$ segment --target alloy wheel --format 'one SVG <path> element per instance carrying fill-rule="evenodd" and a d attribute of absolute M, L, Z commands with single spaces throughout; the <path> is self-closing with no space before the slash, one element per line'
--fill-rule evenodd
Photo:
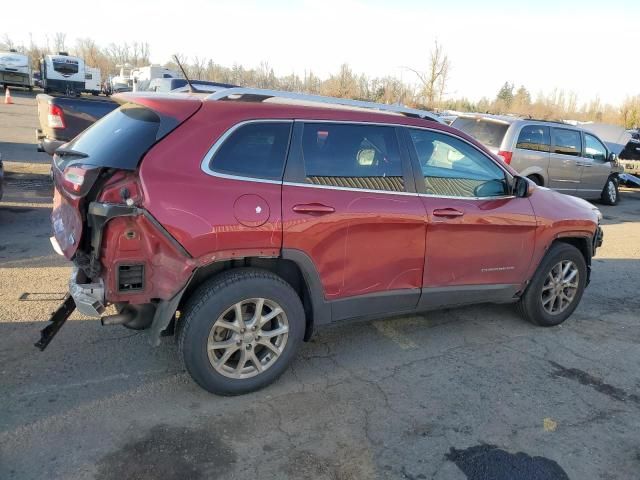
<path fill-rule="evenodd" d="M 209 360 L 214 369 L 219 373 L 229 378 L 242 379 L 253 377 L 265 371 L 275 363 L 283 352 L 288 340 L 289 326 L 287 317 L 283 309 L 274 301 L 263 298 L 254 298 L 240 301 L 232 306 L 220 315 L 211 328 L 207 343 L 207 349 Z"/>
<path fill-rule="evenodd" d="M 609 199 L 611 203 L 615 203 L 616 199 L 617 199 L 617 195 L 615 183 L 611 180 L 610 179 L 607 185 L 607 190 L 609 197 Z"/>
<path fill-rule="evenodd" d="M 551 315 L 557 315 L 565 311 L 571 305 L 575 298 L 578 291 L 579 279 L 579 273 L 577 265 L 573 261 L 565 260 L 556 264 L 549 272 L 542 287 L 541 300 L 544 310 Z"/>

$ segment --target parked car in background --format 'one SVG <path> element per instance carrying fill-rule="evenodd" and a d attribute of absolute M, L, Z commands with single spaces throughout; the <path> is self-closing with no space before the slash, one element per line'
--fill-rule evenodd
<path fill-rule="evenodd" d="M 536 187 L 466 134 L 442 124 L 430 113 L 401 107 L 258 89 L 231 88 L 210 95 L 122 94 L 122 105 L 56 152 L 52 245 L 75 264 L 69 295 L 36 345 L 44 349 L 75 307 L 88 316 L 101 317 L 107 305 L 114 304 L 119 312 L 102 318 L 102 323 L 149 330 L 151 343 L 157 345 L 162 331 L 175 331 L 187 370 L 201 387 L 219 394 L 240 394 L 261 388 L 275 380 L 291 362 L 303 340 L 309 339 L 315 327 L 329 322 L 413 313 L 430 309 L 486 302 L 517 303 L 524 317 L 541 326 L 559 325 L 573 313 L 589 281 L 591 259 L 602 240 L 598 210 L 583 200 Z"/>
<path fill-rule="evenodd" d="M 118 104 L 109 98 L 53 96 L 45 94 L 37 94 L 36 99 L 40 128 L 36 129 L 36 136 L 39 151 L 44 151 L 51 155 L 61 145 L 71 140 L 96 121 L 117 108 Z"/>
<path fill-rule="evenodd" d="M 618 176 L 623 170 L 617 161 L 617 154 L 609 150 L 595 134 L 587 132 L 583 129 L 565 123 L 525 119 L 510 116 L 481 114 L 462 114 L 451 125 L 473 137 L 502 158 L 522 175 L 533 181 L 538 185 L 551 188 L 565 194 L 573 195 L 592 200 L 599 199 L 605 204 L 614 205 L 619 201 Z"/>

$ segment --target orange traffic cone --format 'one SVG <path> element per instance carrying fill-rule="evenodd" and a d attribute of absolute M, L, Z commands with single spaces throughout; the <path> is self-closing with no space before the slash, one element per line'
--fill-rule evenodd
<path fill-rule="evenodd" d="M 5 94 L 5 99 L 4 103 L 7 104 L 12 104 L 14 103 L 12 98 L 11 95 L 9 87 L 6 87 Z"/>

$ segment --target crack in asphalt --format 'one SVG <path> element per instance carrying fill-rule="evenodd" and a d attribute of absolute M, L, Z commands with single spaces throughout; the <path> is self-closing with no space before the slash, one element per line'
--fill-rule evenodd
<path fill-rule="evenodd" d="M 549 360 L 548 363 L 552 365 L 556 370 L 550 374 L 555 378 L 566 378 L 576 381 L 582 385 L 588 386 L 601 393 L 608 396 L 613 399 L 623 402 L 631 401 L 640 407 L 640 395 L 629 393 L 623 389 L 604 382 L 602 379 L 582 370 L 575 368 L 568 368 L 553 361 Z"/>

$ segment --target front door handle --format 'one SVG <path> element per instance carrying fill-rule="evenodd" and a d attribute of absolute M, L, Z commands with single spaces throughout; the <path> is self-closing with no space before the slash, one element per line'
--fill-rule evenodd
<path fill-rule="evenodd" d="M 335 212 L 335 208 L 333 207 L 317 203 L 312 203 L 310 204 L 299 204 L 292 207 L 293 211 L 298 213 L 314 215 L 321 215 Z"/>
<path fill-rule="evenodd" d="M 443 209 L 435 209 L 433 212 L 433 216 L 440 217 L 446 217 L 451 218 L 456 217 L 460 217 L 464 215 L 464 212 L 461 211 L 453 208 L 445 208 Z"/>

